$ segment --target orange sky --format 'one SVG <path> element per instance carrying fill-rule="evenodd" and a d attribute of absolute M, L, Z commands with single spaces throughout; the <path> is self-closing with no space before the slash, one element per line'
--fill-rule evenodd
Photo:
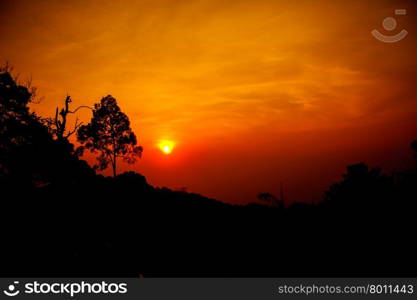
<path fill-rule="evenodd" d="M 107 94 L 113 95 L 128 116 L 144 150 L 143 159 L 134 165 L 122 166 L 123 170 L 135 170 L 145 175 L 152 184 L 186 189 L 226 201 L 242 203 L 255 200 L 258 192 L 277 192 L 282 181 L 289 201 L 318 199 L 321 192 L 341 175 L 345 165 L 361 161 L 391 169 L 405 167 L 411 159 L 407 144 L 417 137 L 417 60 L 416 1 L 342 1 L 318 0 L 312 1 L 247 0 L 223 1 L 214 0 L 90 1 L 0 1 L 0 60 L 11 62 L 22 78 L 32 77 L 42 102 L 31 107 L 41 116 L 51 116 L 57 105 L 61 105 L 67 93 L 73 97 L 76 105 L 91 105 Z M 370 31 L 375 28 L 386 34 L 380 22 L 387 16 L 394 16 L 398 22 L 396 33 L 404 27 L 409 33 L 405 39 L 395 44 L 382 43 L 371 36 Z M 171 155 L 164 155 L 157 147 L 161 139 L 172 140 L 176 145 Z M 395 16 L 395 8 L 407 8 L 407 16 Z M 90 111 L 82 111 L 79 116 L 84 121 L 89 121 Z"/>

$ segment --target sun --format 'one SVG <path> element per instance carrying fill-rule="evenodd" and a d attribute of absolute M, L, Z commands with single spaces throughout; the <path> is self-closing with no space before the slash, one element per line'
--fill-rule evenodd
<path fill-rule="evenodd" d="M 175 145 L 176 144 L 172 141 L 166 140 L 161 140 L 158 144 L 159 149 L 165 154 L 171 154 Z"/>

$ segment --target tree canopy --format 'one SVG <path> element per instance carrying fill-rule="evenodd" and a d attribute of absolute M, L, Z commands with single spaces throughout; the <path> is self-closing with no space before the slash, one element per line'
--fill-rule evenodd
<path fill-rule="evenodd" d="M 109 95 L 102 98 L 100 102 L 94 105 L 93 112 L 93 116 L 89 124 L 81 126 L 78 130 L 77 137 L 78 141 L 82 144 L 81 151 L 85 148 L 94 153 L 100 153 L 97 158 L 98 164 L 94 167 L 100 170 L 104 170 L 111 164 L 113 171 L 113 175 L 117 176 L 117 159 L 119 158 L 128 163 L 134 163 L 138 157 L 140 158 L 143 150 L 142 146 L 138 146 L 136 136 L 130 126 L 130 121 L 126 114 L 122 112 L 117 104 L 116 99 Z"/>

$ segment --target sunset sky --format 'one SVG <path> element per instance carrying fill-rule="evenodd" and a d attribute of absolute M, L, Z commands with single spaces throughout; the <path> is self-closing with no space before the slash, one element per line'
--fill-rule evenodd
<path fill-rule="evenodd" d="M 22 80 L 31 77 L 41 103 L 30 106 L 42 117 L 53 116 L 56 106 L 61 106 L 67 94 L 73 96 L 73 106 L 92 105 L 110 93 L 129 117 L 140 144 L 144 147 L 143 158 L 134 165 L 123 165 L 119 171 L 134 170 L 145 175 L 151 184 L 178 189 L 182 188 L 224 201 L 239 203 L 254 201 L 258 192 L 278 193 L 281 182 L 288 201 L 317 201 L 324 190 L 333 182 L 340 179 L 346 165 L 362 161 L 389 171 L 408 167 L 412 158 L 408 143 L 417 138 L 417 1 L 352 0 L 348 1 L 314 0 L 307 1 L 247 0 L 222 1 L 213 0 L 85 1 L 12 1 L 0 0 L 0 62 L 9 61 Z M 380 42 L 371 35 L 373 28 L 390 36 L 406 28 L 408 34 L 403 40 L 392 44 Z M 382 20 L 390 16 L 398 20 L 397 28 L 390 33 L 382 27 Z M 83 109 L 78 116 L 84 122 L 88 122 L 92 112 Z M 407 15 L 394 15 L 394 9 L 407 9 Z"/>

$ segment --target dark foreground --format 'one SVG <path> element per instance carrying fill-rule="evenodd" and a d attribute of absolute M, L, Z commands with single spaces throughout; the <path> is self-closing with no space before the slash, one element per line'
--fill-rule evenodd
<path fill-rule="evenodd" d="M 138 174 L 126 173 L 113 179 L 95 176 L 88 183 L 64 188 L 49 186 L 28 191 L 15 188 L 10 196 L 2 195 L 2 214 L 3 242 L 1 250 L 2 276 L 166 276 L 407 276 L 417 275 L 415 238 L 416 218 L 415 175 L 407 175 L 400 184 L 394 184 L 390 178 L 375 176 L 362 165 L 355 165 L 349 172 L 359 172 L 331 189 L 328 200 L 319 205 L 298 204 L 285 209 L 253 204 L 246 206 L 231 206 L 198 195 L 153 188 L 146 183 L 145 178 Z"/>

